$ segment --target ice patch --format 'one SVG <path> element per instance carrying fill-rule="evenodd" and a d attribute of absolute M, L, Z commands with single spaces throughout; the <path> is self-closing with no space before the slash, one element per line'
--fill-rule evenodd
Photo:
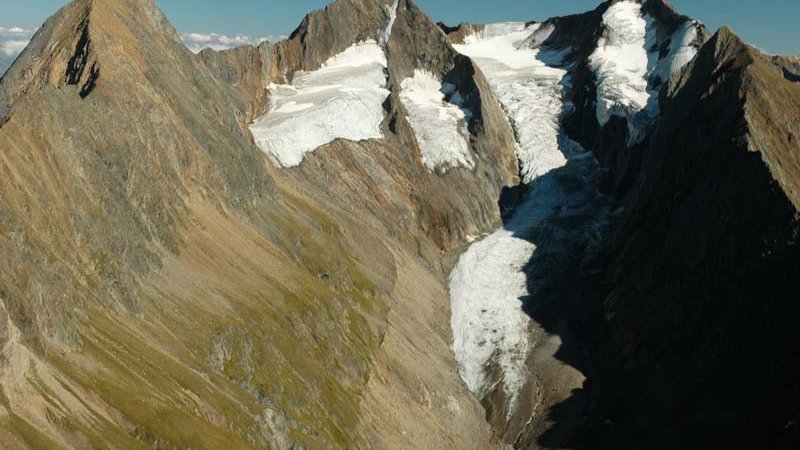
<path fill-rule="evenodd" d="M 384 118 L 383 104 L 390 93 L 386 88 L 386 72 L 387 62 L 384 50 L 373 40 L 356 44 L 330 59 L 317 71 L 296 73 L 291 85 L 270 85 L 271 109 L 249 126 L 257 144 L 278 167 L 291 167 L 299 165 L 308 153 L 339 138 L 354 141 L 382 138 L 381 124 Z"/>
<path fill-rule="evenodd" d="M 564 89 L 562 82 L 567 72 L 563 69 L 548 64 L 560 61 L 560 55 L 547 52 L 538 48 L 530 48 L 526 43 L 541 28 L 538 23 L 517 31 L 510 31 L 521 25 L 504 24 L 500 29 L 506 34 L 480 39 L 476 38 L 466 44 L 454 46 L 458 51 L 472 58 L 485 74 L 491 86 L 515 127 L 518 143 L 516 151 L 520 163 L 523 182 L 529 183 L 538 177 L 566 163 L 566 159 L 559 147 L 560 114 L 563 108 L 562 98 Z M 491 34 L 501 32 L 487 26 Z"/>
<path fill-rule="evenodd" d="M 414 77 L 405 79 L 401 84 L 400 98 L 409 114 L 408 118 L 420 149 L 423 163 L 431 171 L 439 170 L 444 171 L 457 167 L 474 168 L 474 162 L 468 141 L 467 117 L 464 111 L 458 105 L 445 101 L 445 96 L 453 94 L 455 86 L 444 84 L 430 72 L 415 69 Z M 452 96 L 458 98 L 456 93 Z"/>

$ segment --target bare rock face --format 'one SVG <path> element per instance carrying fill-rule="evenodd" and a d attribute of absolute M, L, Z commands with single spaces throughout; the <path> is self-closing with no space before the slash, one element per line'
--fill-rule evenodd
<path fill-rule="evenodd" d="M 270 84 L 273 59 L 273 45 L 267 41 L 257 47 L 249 46 L 240 47 L 224 51 L 217 51 L 206 49 L 200 52 L 199 57 L 201 64 L 216 78 L 226 85 L 233 87 L 239 95 L 237 108 L 243 113 L 246 124 L 250 122 L 266 109 L 268 101 L 268 92 L 266 88 Z"/>

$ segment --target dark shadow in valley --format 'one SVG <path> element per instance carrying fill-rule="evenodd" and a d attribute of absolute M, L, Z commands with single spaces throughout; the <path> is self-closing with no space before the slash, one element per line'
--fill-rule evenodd
<path fill-rule="evenodd" d="M 568 159 L 566 164 L 539 177 L 526 186 L 506 189 L 502 192 L 499 202 L 505 229 L 513 232 L 514 236 L 534 244 L 536 249 L 524 269 L 528 294 L 520 299 L 524 311 L 546 335 L 559 337 L 560 344 L 554 355 L 549 348 L 533 348 L 527 363 L 533 377 L 537 377 L 537 364 L 555 359 L 581 373 L 585 378 L 583 385 L 561 396 L 567 396 L 566 400 L 538 411 L 525 411 L 526 415 L 535 414 L 538 420 L 545 415 L 549 429 L 531 429 L 526 422 L 527 416 L 521 419 L 519 432 L 514 444 L 516 448 L 568 448 L 588 424 L 591 416 L 591 398 L 592 372 L 583 322 L 585 317 L 581 295 L 586 278 L 593 272 L 585 266 L 601 250 L 607 226 L 607 200 L 598 190 L 595 181 L 598 165 L 592 153 L 584 151 L 561 130 L 559 149 Z M 547 385 L 556 386 L 559 380 L 542 380 Z M 571 114 L 572 110 L 568 103 L 561 115 Z M 551 352 L 545 356 L 536 352 Z"/>
<path fill-rule="evenodd" d="M 558 336 L 561 344 L 553 357 L 583 374 L 587 378 L 582 388 L 573 390 L 570 397 L 565 401 L 537 414 L 545 414 L 553 425 L 540 436 L 525 436 L 531 430 L 523 430 L 517 448 L 527 448 L 536 443 L 545 448 L 564 448 L 580 430 L 589 414 L 589 403 L 588 387 L 591 383 L 591 369 L 586 347 L 576 325 L 582 320 L 580 290 L 585 269 L 583 265 L 586 256 L 599 248 L 604 226 L 602 222 L 605 201 L 592 182 L 592 176 L 597 166 L 592 155 L 569 160 L 565 166 L 551 171 L 530 184 L 525 199 L 517 209 L 513 217 L 506 221 L 506 228 L 513 231 L 516 237 L 527 240 L 536 246 L 536 250 L 524 269 L 528 295 L 520 299 L 523 309 L 546 334 Z M 540 357 L 533 355 L 529 360 L 529 367 L 533 373 L 537 371 L 536 362 Z M 551 351 L 545 349 L 533 349 L 532 353 Z"/>

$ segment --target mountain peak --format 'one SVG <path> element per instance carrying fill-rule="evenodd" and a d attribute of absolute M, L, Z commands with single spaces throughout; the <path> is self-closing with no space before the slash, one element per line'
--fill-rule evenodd
<path fill-rule="evenodd" d="M 305 16 L 298 28 L 293 31 L 288 39 L 277 44 L 276 49 L 277 64 L 274 68 L 273 79 L 285 79 L 298 70 L 315 70 L 331 57 L 343 51 L 356 42 L 370 40 L 379 41 L 390 20 L 392 9 L 400 4 L 391 0 L 337 0 L 321 9 L 313 11 Z"/>
<path fill-rule="evenodd" d="M 178 34 L 152 0 L 75 0 L 61 9 L 45 23 L 0 82 L 0 117 L 5 116 L 12 103 L 23 94 L 38 90 L 48 85 L 58 88 L 73 87 L 81 98 L 86 98 L 106 76 L 130 75 L 141 70 L 148 55 L 164 49 L 172 53 L 185 51 Z"/>

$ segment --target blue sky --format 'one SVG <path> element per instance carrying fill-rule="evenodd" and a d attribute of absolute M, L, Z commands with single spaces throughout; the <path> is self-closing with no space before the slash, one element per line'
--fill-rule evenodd
<path fill-rule="evenodd" d="M 215 32 L 229 35 L 246 34 L 253 37 L 288 34 L 299 22 L 307 11 L 326 5 L 326 0 L 181 0 L 156 0 L 181 32 Z M 672 0 L 673 4 L 683 13 L 702 20 L 713 30 L 726 23 L 749 42 L 771 53 L 800 54 L 800 0 Z M 551 16 L 584 11 L 595 7 L 601 0 L 417 0 L 419 4 L 435 19 L 452 24 L 462 21 L 485 22 L 508 20 L 540 20 Z M 5 4 L 0 7 L 0 27 L 35 28 L 67 1 L 62 0 L 0 0 Z"/>

